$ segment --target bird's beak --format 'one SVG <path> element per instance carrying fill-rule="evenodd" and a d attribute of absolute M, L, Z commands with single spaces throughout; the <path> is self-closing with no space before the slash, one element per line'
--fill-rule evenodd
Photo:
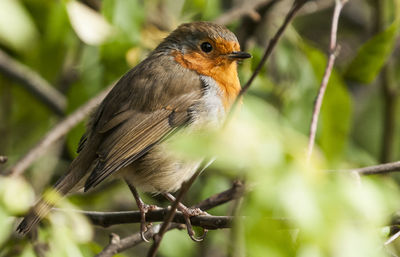
<path fill-rule="evenodd" d="M 234 59 L 245 59 L 253 57 L 249 53 L 240 51 L 235 51 L 237 52 L 233 52 L 229 54 L 228 53 L 228 57 Z"/>

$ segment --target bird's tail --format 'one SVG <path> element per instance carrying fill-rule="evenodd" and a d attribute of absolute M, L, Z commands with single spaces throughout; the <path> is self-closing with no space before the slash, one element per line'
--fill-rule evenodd
<path fill-rule="evenodd" d="M 45 200 L 45 197 L 42 197 L 30 210 L 28 213 L 21 222 L 17 228 L 17 232 L 22 235 L 26 235 L 34 227 L 39 223 L 42 218 L 46 216 L 53 206 L 54 206 L 55 202 L 51 202 L 47 200 Z"/>
<path fill-rule="evenodd" d="M 48 214 L 51 209 L 56 203 L 60 199 L 72 190 L 78 186 L 76 185 L 82 184 L 82 181 L 88 172 L 90 168 L 93 158 L 92 153 L 82 151 L 78 156 L 71 164 L 67 173 L 62 177 L 58 181 L 54 186 L 52 190 L 46 192 L 36 204 L 32 207 L 28 213 L 21 222 L 17 228 L 17 232 L 22 235 L 26 235 L 30 231 Z"/>

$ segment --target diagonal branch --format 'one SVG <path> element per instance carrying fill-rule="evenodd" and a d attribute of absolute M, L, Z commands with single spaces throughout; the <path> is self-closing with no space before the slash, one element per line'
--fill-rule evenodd
<path fill-rule="evenodd" d="M 110 86 L 91 99 L 86 103 L 60 122 L 51 130 L 26 154 L 13 166 L 5 172 L 13 176 L 17 176 L 23 173 L 34 161 L 45 153 L 49 148 L 51 146 L 70 131 L 74 127 L 80 122 L 102 101 L 111 88 L 113 86 Z"/>
<path fill-rule="evenodd" d="M 253 20 L 258 22 L 261 18 L 259 14 L 257 13 L 256 9 L 257 9 L 270 3 L 273 0 L 260 0 L 262 1 L 258 1 L 247 3 L 249 2 L 243 2 L 243 4 L 239 4 L 238 6 L 231 9 L 221 15 L 214 20 L 215 23 L 225 25 L 229 24 L 236 20 L 240 19 L 241 17 L 248 16 Z"/>
<path fill-rule="evenodd" d="M 1 72 L 12 79 L 18 82 L 22 85 L 35 96 L 39 99 L 52 110 L 52 111 L 61 116 L 64 115 L 66 106 L 66 100 L 64 96 L 59 92 L 43 78 L 37 73 L 27 66 L 19 62 L 8 55 L 4 51 L 0 50 L 0 72 Z"/>
<path fill-rule="evenodd" d="M 312 119 L 310 126 L 310 132 L 308 145 L 307 158 L 307 163 L 309 163 L 313 151 L 317 129 L 319 113 L 321 108 L 324 95 L 326 90 L 336 57 L 338 50 L 337 44 L 336 44 L 338 21 L 339 23 L 339 17 L 342 9 L 344 5 L 348 0 L 335 0 L 335 6 L 333 15 L 332 20 L 330 42 L 330 52 L 328 61 L 322 80 L 318 94 L 316 98 L 313 110 Z"/>
<path fill-rule="evenodd" d="M 258 75 L 266 61 L 271 54 L 277 43 L 283 34 L 283 33 L 290 22 L 291 22 L 295 15 L 308 0 L 295 0 L 290 10 L 286 16 L 283 23 L 279 28 L 274 37 L 270 40 L 262 58 L 249 80 L 246 83 L 241 90 L 237 99 L 240 99 L 240 96 L 244 95 L 251 85 L 256 77 Z"/>
<path fill-rule="evenodd" d="M 175 200 L 170 207 L 169 211 L 165 217 L 160 229 L 158 233 L 154 236 L 154 240 L 153 244 L 150 248 L 147 256 L 150 257 L 155 257 L 163 237 L 168 230 L 174 218 L 176 210 L 177 209 L 179 204 L 182 200 L 184 196 L 187 192 L 196 179 L 214 160 L 212 160 L 205 164 L 201 163 L 194 175 L 187 181 L 183 183 L 179 192 Z"/>

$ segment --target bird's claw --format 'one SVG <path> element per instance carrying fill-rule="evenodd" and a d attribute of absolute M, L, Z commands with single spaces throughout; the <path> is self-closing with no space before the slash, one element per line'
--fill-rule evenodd
<path fill-rule="evenodd" d="M 150 205 L 143 203 L 142 203 L 138 205 L 138 206 L 141 216 L 141 218 L 140 223 L 141 223 L 140 227 L 140 231 L 141 239 L 145 242 L 150 242 L 150 240 L 145 237 L 145 233 L 152 225 L 151 223 L 147 224 L 146 223 L 146 219 L 145 217 L 147 212 L 152 210 L 156 210 L 158 207 L 154 205 Z"/>
<path fill-rule="evenodd" d="M 210 215 L 206 212 L 205 212 L 198 208 L 187 208 L 181 210 L 184 216 L 188 234 L 191 239 L 196 242 L 200 242 L 203 241 L 207 234 L 208 230 L 204 228 L 203 227 L 203 232 L 201 236 L 197 238 L 191 223 L 190 218 L 194 216 L 205 215 Z"/>

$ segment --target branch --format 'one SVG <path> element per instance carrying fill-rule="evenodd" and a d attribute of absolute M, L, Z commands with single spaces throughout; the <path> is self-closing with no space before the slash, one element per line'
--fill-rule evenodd
<path fill-rule="evenodd" d="M 160 230 L 154 237 L 154 241 L 148 252 L 148 257 L 155 257 L 163 237 L 165 234 L 169 229 L 170 225 L 174 218 L 176 210 L 177 209 L 179 204 L 182 200 L 184 196 L 196 179 L 213 161 L 214 160 L 212 160 L 204 165 L 201 162 L 197 170 L 189 180 L 183 183 L 179 192 L 175 200 L 170 207 L 170 209 L 166 216 L 165 215 L 164 221 L 161 226 Z"/>
<path fill-rule="evenodd" d="M 35 160 L 41 156 L 58 140 L 65 135 L 75 126 L 85 118 L 104 98 L 111 88 L 113 86 L 110 86 L 91 99 L 86 103 L 60 122 L 50 131 L 25 155 L 13 166 L 5 172 L 13 176 L 17 176 L 23 173 Z"/>
<path fill-rule="evenodd" d="M 140 222 L 140 212 L 138 211 L 110 212 L 76 211 L 88 217 L 94 225 L 105 227 L 121 224 L 137 223 Z M 205 211 L 225 203 L 232 200 L 241 198 L 245 191 L 243 183 L 239 181 L 233 183 L 232 188 L 212 196 L 202 201 L 198 204 L 193 206 L 192 208 L 199 208 Z M 228 216 L 194 216 L 196 217 L 191 217 L 192 225 L 203 227 L 209 229 L 213 229 L 226 228 L 231 226 L 232 217 Z M 146 212 L 146 222 L 159 222 L 163 220 L 169 209 L 167 208 L 154 210 Z M 184 218 L 181 212 L 177 212 L 173 220 L 174 223 L 180 223 L 184 224 Z M 61 209 L 52 208 L 59 211 L 65 211 Z"/>
<path fill-rule="evenodd" d="M 230 189 L 210 197 L 202 201 L 198 204 L 191 207 L 192 208 L 199 208 L 206 211 L 220 205 L 232 200 L 240 197 L 244 194 L 245 190 L 244 184 L 240 181 L 236 181 Z M 143 242 L 139 232 L 120 240 L 110 241 L 109 245 L 102 250 L 96 257 L 110 257 L 118 253 L 135 246 Z M 157 234 L 161 226 L 162 225 L 157 225 L 152 227 L 144 233 L 146 238 L 151 238 Z M 169 226 L 168 230 L 183 227 L 179 224 L 174 223 Z"/>
<path fill-rule="evenodd" d="M 132 235 L 121 239 L 115 234 L 111 234 L 110 243 L 98 254 L 94 257 L 109 257 L 113 256 L 118 253 L 126 250 L 138 244 L 143 242 L 140 233 L 136 233 Z M 152 227 L 144 233 L 146 238 L 151 238 L 155 236 L 159 231 L 161 224 L 159 224 Z M 168 229 L 182 228 L 180 224 L 171 224 L 170 228 Z"/>
<path fill-rule="evenodd" d="M 394 162 L 376 165 L 374 166 L 370 166 L 362 168 L 352 169 L 348 171 L 353 172 L 360 174 L 361 175 L 366 175 L 383 174 L 400 171 L 400 161 L 396 161 L 398 162 Z"/>
<path fill-rule="evenodd" d="M 214 20 L 215 23 L 225 25 L 232 23 L 232 22 L 241 18 L 245 16 L 249 16 L 253 21 L 259 21 L 261 18 L 259 14 L 257 13 L 256 9 L 260 8 L 270 3 L 273 0 L 263 0 L 261 1 L 254 1 L 256 2 L 242 4 L 229 10 L 218 17 Z"/>
<path fill-rule="evenodd" d="M 397 110 L 399 95 L 399 91 L 393 86 L 390 79 L 392 76 L 392 70 L 390 65 L 387 62 L 381 71 L 381 80 L 383 96 L 384 111 L 383 112 L 383 123 L 382 144 L 381 149 L 380 162 L 384 163 L 389 161 L 393 161 L 394 150 L 395 142 L 395 138 L 397 130 Z"/>
<path fill-rule="evenodd" d="M 82 214 L 89 218 L 91 222 L 95 225 L 101 226 L 106 228 L 113 225 L 122 224 L 140 223 L 141 219 L 140 211 L 107 212 L 85 211 L 80 211 L 76 210 L 75 212 Z M 196 216 L 190 218 L 192 225 L 212 230 L 219 229 L 228 228 L 232 227 L 233 216 L 217 216 L 202 215 Z M 170 210 L 170 208 L 163 208 L 161 209 L 153 210 L 146 212 L 146 222 L 162 222 L 165 218 Z M 171 222 L 185 224 L 185 220 L 183 215 L 181 212 L 177 211 Z M 64 211 L 61 209 L 57 209 L 55 210 Z"/>
<path fill-rule="evenodd" d="M 237 99 L 240 99 L 240 96 L 244 95 L 249 88 L 253 82 L 256 76 L 258 75 L 267 59 L 271 54 L 277 43 L 288 25 L 294 17 L 295 15 L 300 9 L 308 0 L 296 0 L 293 4 L 290 11 L 288 13 L 285 18 L 283 23 L 278 30 L 274 36 L 269 42 L 267 47 L 261 60 L 250 78 L 241 90 Z"/>
<path fill-rule="evenodd" d="M 395 138 L 397 130 L 397 112 L 397 108 L 399 96 L 399 91 L 396 86 L 392 84 L 393 71 L 393 66 L 391 63 L 389 58 L 384 65 L 381 70 L 379 78 L 383 95 L 383 103 L 384 107 L 383 112 L 383 125 L 382 142 L 380 156 L 380 163 L 385 163 L 393 160 L 395 142 Z M 376 34 L 383 31 L 385 27 L 385 12 L 384 3 L 379 0 L 372 1 L 374 21 L 373 33 Z"/>
<path fill-rule="evenodd" d="M 336 43 L 337 34 L 337 30 L 339 19 L 340 13 L 344 5 L 348 0 L 335 0 L 335 6 L 332 20 L 330 42 L 330 52 L 328 61 L 322 80 L 320 87 L 314 106 L 311 124 L 310 125 L 310 131 L 308 147 L 307 156 L 307 163 L 309 163 L 312 153 L 315 141 L 315 137 L 317 129 L 319 115 L 322 104 L 323 99 L 329 80 L 333 67 L 334 63 L 338 50 Z"/>
<path fill-rule="evenodd" d="M 22 85 L 35 96 L 51 109 L 52 111 L 61 116 L 64 115 L 66 106 L 66 98 L 36 72 L 27 66 L 19 62 L 8 55 L 4 51 L 0 50 L 0 72 L 1 72 L 10 78 L 18 82 Z"/>

